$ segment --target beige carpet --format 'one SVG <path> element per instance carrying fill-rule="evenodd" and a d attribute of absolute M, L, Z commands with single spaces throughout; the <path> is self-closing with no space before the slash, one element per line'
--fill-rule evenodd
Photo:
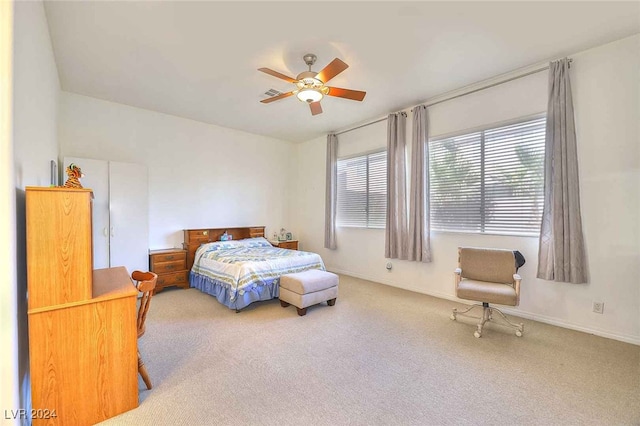
<path fill-rule="evenodd" d="M 518 339 L 510 329 L 492 324 L 486 328 L 481 339 L 473 338 L 473 319 L 449 320 L 449 315 L 455 303 L 342 275 L 338 299 L 332 308 L 325 304 L 310 308 L 305 317 L 299 317 L 294 307 L 281 308 L 277 300 L 257 303 L 237 314 L 217 302 L 214 298 L 195 290 L 167 290 L 154 297 L 147 321 L 147 332 L 140 340 L 140 349 L 155 387 L 148 392 L 140 379 L 140 407 L 103 423 L 109 425 L 399 425 L 556 424 L 595 425 L 640 424 L 640 346 L 633 345 L 526 320 L 524 337 Z"/>

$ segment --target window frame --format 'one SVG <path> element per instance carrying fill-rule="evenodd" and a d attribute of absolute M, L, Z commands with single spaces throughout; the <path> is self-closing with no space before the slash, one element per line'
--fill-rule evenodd
<path fill-rule="evenodd" d="M 336 182 L 338 186 L 336 192 L 336 227 L 356 229 L 371 229 L 386 230 L 386 201 L 387 203 L 386 194 L 387 188 L 385 188 L 385 223 L 381 226 L 370 226 L 369 221 L 369 212 L 367 212 L 366 225 L 364 226 L 345 224 L 340 224 L 338 208 L 340 203 L 339 184 L 339 174 L 337 171 Z M 387 164 L 386 159 L 388 155 L 387 149 L 386 147 L 383 147 L 339 157 L 336 161 L 336 170 L 338 169 L 338 165 L 341 161 L 353 159 L 362 157 L 368 157 L 372 155 L 384 153 L 385 155 L 385 181 L 387 178 Z M 369 162 L 367 158 L 367 183 L 369 180 Z M 369 193 L 369 188 L 367 188 L 367 203 L 368 205 Z"/>
<path fill-rule="evenodd" d="M 536 120 L 545 118 L 545 133 L 546 131 L 546 111 L 542 111 L 537 113 L 483 125 L 473 127 L 458 131 L 440 134 L 429 138 L 428 144 L 438 141 L 486 131 Z M 433 229 L 433 226 L 429 232 L 440 234 L 449 234 L 482 236 L 483 235 L 510 237 L 533 238 L 539 238 L 539 233 L 535 234 L 507 232 L 485 231 L 474 232 L 467 230 L 441 229 Z M 430 182 L 429 187 L 431 191 L 431 158 L 429 158 L 429 170 L 428 170 Z M 480 154 L 484 163 L 484 152 Z M 484 136 L 481 136 L 482 142 L 484 146 Z M 432 219 L 430 211 L 430 221 L 433 223 Z M 484 169 L 484 164 L 481 164 L 481 168 Z M 431 156 L 431 148 L 428 155 Z M 429 200 L 432 194 L 428 194 Z M 542 190 L 544 191 L 544 181 Z M 544 207 L 544 198 L 543 200 L 543 209 Z M 486 219 L 483 216 L 482 221 Z"/>

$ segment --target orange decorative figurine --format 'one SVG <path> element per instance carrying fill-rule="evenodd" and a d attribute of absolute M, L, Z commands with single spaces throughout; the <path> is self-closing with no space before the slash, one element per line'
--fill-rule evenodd
<path fill-rule="evenodd" d="M 63 187 L 70 188 L 83 188 L 80 182 L 80 178 L 84 176 L 80 168 L 73 163 L 71 163 L 66 169 L 66 171 L 68 178 Z"/>

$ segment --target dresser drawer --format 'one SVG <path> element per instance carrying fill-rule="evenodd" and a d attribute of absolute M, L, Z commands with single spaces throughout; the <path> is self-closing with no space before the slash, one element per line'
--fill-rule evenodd
<path fill-rule="evenodd" d="M 278 242 L 278 247 L 281 248 L 293 250 L 297 250 L 298 248 L 298 241 L 292 240 L 294 241 L 282 241 Z"/>
<path fill-rule="evenodd" d="M 182 260 L 186 260 L 186 251 L 178 251 L 180 252 L 175 252 L 160 254 L 156 254 L 152 255 L 152 262 L 155 264 L 166 262 L 178 261 Z"/>
<path fill-rule="evenodd" d="M 157 287 L 178 286 L 184 287 L 188 287 L 188 271 L 184 271 L 176 272 L 159 275 L 157 281 Z"/>
<path fill-rule="evenodd" d="M 186 240 L 190 243 L 188 244 L 199 243 L 208 242 L 209 240 L 209 231 L 207 230 L 190 230 L 186 232 L 188 233 L 187 238 Z"/>
<path fill-rule="evenodd" d="M 166 262 L 154 262 L 152 266 L 153 271 L 157 274 L 161 274 L 165 273 L 178 271 L 186 269 L 186 259 L 181 259 L 183 260 L 178 260 Z"/>
<path fill-rule="evenodd" d="M 264 227 L 252 227 L 254 228 L 249 228 L 249 235 L 251 238 L 260 237 L 264 237 Z"/>

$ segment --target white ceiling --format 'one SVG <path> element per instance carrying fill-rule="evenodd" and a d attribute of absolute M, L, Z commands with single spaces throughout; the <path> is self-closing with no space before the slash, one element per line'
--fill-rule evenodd
<path fill-rule="evenodd" d="M 640 2 L 306 2 L 192 2 L 54 1 L 45 4 L 62 90 L 285 140 L 301 142 L 409 107 L 448 91 L 539 62 L 571 54 L 640 32 Z M 317 72 L 337 56 L 351 66 L 329 83 L 333 86 L 367 91 L 363 103 L 327 96 L 322 102 L 324 113 L 313 117 L 307 105 L 292 97 L 264 105 L 259 102 L 269 88 L 285 92 L 292 90 L 291 84 L 257 71 L 264 66 L 294 77 L 307 68 L 301 57 L 309 52 L 319 56 L 313 70 Z"/>

